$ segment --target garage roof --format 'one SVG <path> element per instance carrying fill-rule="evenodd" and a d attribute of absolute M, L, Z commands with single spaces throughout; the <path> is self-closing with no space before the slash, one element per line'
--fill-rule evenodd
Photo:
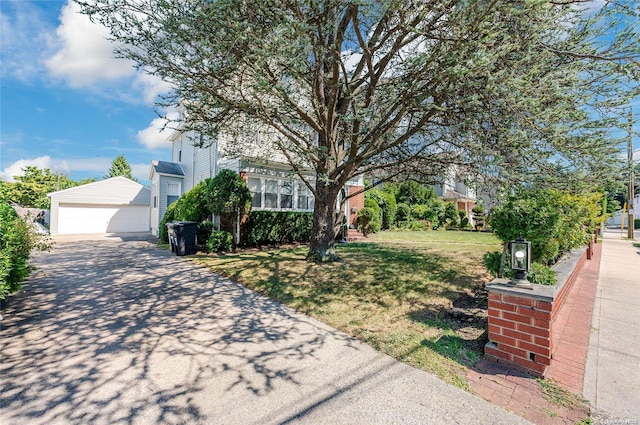
<path fill-rule="evenodd" d="M 54 201 L 62 203 L 74 203 L 108 205 L 141 205 L 148 206 L 150 203 L 150 189 L 134 181 L 122 176 L 118 176 L 112 178 L 47 194 Z"/>

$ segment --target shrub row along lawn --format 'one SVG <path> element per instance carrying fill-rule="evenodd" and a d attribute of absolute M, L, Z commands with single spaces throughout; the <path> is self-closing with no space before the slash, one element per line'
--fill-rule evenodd
<path fill-rule="evenodd" d="M 247 251 L 222 255 L 198 255 L 194 260 L 252 289 L 345 332 L 406 363 L 432 373 L 453 384 L 465 388 L 466 369 L 481 358 L 487 319 L 477 307 L 486 307 L 486 298 L 481 290 L 490 277 L 482 264 L 483 253 L 501 248 L 501 243 L 492 234 L 467 232 L 434 231 L 430 232 L 383 232 L 371 237 L 369 242 L 338 245 L 336 249 L 343 261 L 335 263 L 318 265 L 306 261 L 307 247 Z"/>

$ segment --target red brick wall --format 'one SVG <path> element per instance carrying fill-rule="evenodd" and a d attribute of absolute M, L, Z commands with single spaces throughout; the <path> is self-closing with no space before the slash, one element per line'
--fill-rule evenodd
<path fill-rule="evenodd" d="M 349 203 L 350 207 L 348 221 L 349 225 L 353 225 L 357 228 L 357 211 L 364 207 L 364 191 L 354 196 L 349 199 Z M 364 186 L 349 186 L 349 194 L 355 193 L 364 190 Z M 354 209 L 356 210 L 354 213 Z"/>
<path fill-rule="evenodd" d="M 533 291 L 529 294 L 522 290 L 517 291 L 511 287 L 502 285 L 488 286 L 489 293 L 488 304 L 488 336 L 489 342 L 485 346 L 485 357 L 496 361 L 509 363 L 538 376 L 543 376 L 551 362 L 554 350 L 553 331 L 554 322 L 587 257 L 586 250 L 561 289 L 546 300 L 541 300 L 542 297 Z"/>
<path fill-rule="evenodd" d="M 537 375 L 542 376 L 551 362 L 552 343 L 550 327 L 552 310 L 552 303 L 538 300 L 497 293 L 490 293 L 488 303 L 488 333 L 490 343 L 485 346 L 485 357 L 505 361 L 525 369 Z"/>

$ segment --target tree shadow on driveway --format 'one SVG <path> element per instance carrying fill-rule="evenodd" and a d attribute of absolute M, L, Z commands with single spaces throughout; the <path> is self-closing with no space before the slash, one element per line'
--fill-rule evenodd
<path fill-rule="evenodd" d="M 80 244 L 65 244 L 35 258 L 36 271 L 21 292 L 12 297 L 2 323 L 0 404 L 2 423 L 138 423 L 191 423 L 214 417 L 221 418 L 229 412 L 219 412 L 215 400 L 265 396 L 284 383 L 298 387 L 297 374 L 323 345 L 327 334 L 291 315 L 290 310 L 145 242 L 123 242 L 87 241 Z M 252 412 L 234 413 L 239 419 Z"/>

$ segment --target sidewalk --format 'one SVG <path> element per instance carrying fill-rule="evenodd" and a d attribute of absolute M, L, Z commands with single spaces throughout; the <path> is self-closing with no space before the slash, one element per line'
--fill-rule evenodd
<path fill-rule="evenodd" d="M 603 236 L 603 242 L 595 245 L 592 259 L 583 267 L 556 320 L 553 332 L 556 345 L 552 363 L 543 382 L 497 363 L 483 360 L 467 374 L 467 381 L 474 392 L 484 399 L 513 412 L 539 425 L 571 424 L 590 419 L 594 425 L 609 423 L 640 424 L 640 316 L 637 311 L 640 304 L 640 246 L 634 246 L 619 229 L 608 229 Z"/>
<path fill-rule="evenodd" d="M 592 416 L 596 422 L 640 424 L 640 317 L 639 313 L 640 299 L 640 246 L 637 241 L 640 238 L 636 232 L 636 242 L 629 241 L 619 229 L 607 229 L 603 236 L 602 263 L 597 287 L 584 382 L 584 396 L 589 399 L 596 412 Z"/>

